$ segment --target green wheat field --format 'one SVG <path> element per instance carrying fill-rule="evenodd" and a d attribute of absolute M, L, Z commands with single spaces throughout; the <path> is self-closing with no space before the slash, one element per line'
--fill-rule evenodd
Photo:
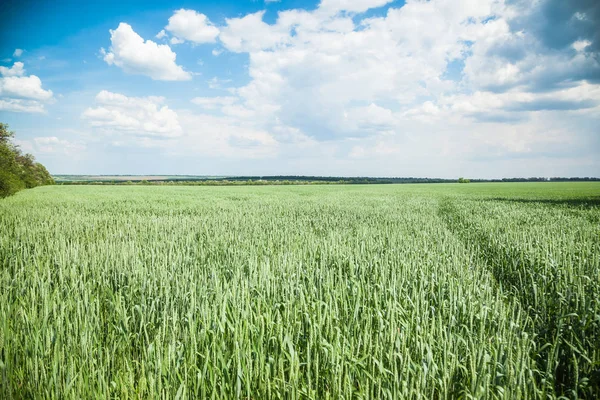
<path fill-rule="evenodd" d="M 49 186 L 23 191 L 0 202 L 0 398 L 101 399 L 173 398 L 178 399 L 251 399 L 482 398 L 598 398 L 600 394 L 600 183 L 484 183 L 473 184 L 223 187 L 95 186 Z"/>

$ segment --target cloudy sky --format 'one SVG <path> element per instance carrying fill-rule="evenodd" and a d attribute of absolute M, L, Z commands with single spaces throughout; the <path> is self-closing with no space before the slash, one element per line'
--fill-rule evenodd
<path fill-rule="evenodd" d="M 596 0 L 352 0 L 122 1 L 61 1 L 7 0 L 0 8 L 0 119 L 17 132 L 18 144 L 45 164 L 52 174 L 91 174 L 310 175 L 453 177 L 600 176 L 600 3 Z"/>

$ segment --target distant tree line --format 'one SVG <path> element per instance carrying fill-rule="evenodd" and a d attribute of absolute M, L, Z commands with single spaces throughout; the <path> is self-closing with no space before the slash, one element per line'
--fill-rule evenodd
<path fill-rule="evenodd" d="M 530 178 L 505 178 L 497 181 L 508 182 L 536 182 L 541 181 L 562 182 L 585 181 L 600 181 L 600 178 L 594 177 L 552 177 L 548 178 L 538 177 L 534 177 Z"/>
<path fill-rule="evenodd" d="M 0 123 L 0 197 L 6 197 L 11 195 L 22 189 L 31 188 L 42 185 L 47 185 L 54 184 L 54 180 L 45 167 L 41 164 L 35 161 L 34 155 L 28 154 L 24 154 L 11 140 L 14 136 L 14 132 L 10 131 L 8 125 L 4 123 Z"/>
<path fill-rule="evenodd" d="M 600 178 L 587 177 L 581 178 L 564 178 L 560 177 L 550 178 L 515 178 L 493 179 L 468 179 L 462 177 L 458 179 L 422 178 L 402 178 L 340 177 L 294 176 L 269 176 L 265 177 L 251 176 L 246 177 L 241 176 L 237 177 L 217 178 L 206 178 L 200 177 L 196 179 L 190 178 L 183 179 L 175 178 L 146 180 L 148 179 L 132 180 L 105 179 L 101 180 L 88 179 L 84 180 L 62 180 L 57 183 L 61 185 L 169 185 L 192 186 L 231 186 L 252 185 L 256 186 L 265 185 L 318 185 L 349 184 L 397 184 L 420 183 L 465 183 L 504 182 L 538 182 L 587 181 L 600 181 Z"/>
<path fill-rule="evenodd" d="M 140 186 L 149 185 L 188 186 L 255 186 L 278 185 L 318 185 L 350 184 L 355 182 L 345 181 L 320 181 L 298 180 L 242 180 L 220 179 L 184 180 L 130 180 L 126 181 L 122 180 L 94 180 L 60 181 L 56 183 L 59 185 L 142 185 Z"/>

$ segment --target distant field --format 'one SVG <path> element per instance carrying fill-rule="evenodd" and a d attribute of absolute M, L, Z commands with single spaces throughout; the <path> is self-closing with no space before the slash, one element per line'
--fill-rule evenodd
<path fill-rule="evenodd" d="M 485 183 L 471 184 L 199 187 L 169 186 L 49 186 L 26 190 L 0 202 L 0 398 L 394 398 L 600 398 L 600 182 L 578 183 Z"/>

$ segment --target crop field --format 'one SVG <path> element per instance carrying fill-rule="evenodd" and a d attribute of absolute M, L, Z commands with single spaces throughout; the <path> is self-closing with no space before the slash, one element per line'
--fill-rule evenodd
<path fill-rule="evenodd" d="M 24 191 L 0 201 L 0 398 L 120 398 L 232 399 L 424 398 L 431 399 L 478 398 L 600 398 L 600 183 L 484 183 L 472 184 L 292 186 L 276 187 L 47 186 Z"/>

